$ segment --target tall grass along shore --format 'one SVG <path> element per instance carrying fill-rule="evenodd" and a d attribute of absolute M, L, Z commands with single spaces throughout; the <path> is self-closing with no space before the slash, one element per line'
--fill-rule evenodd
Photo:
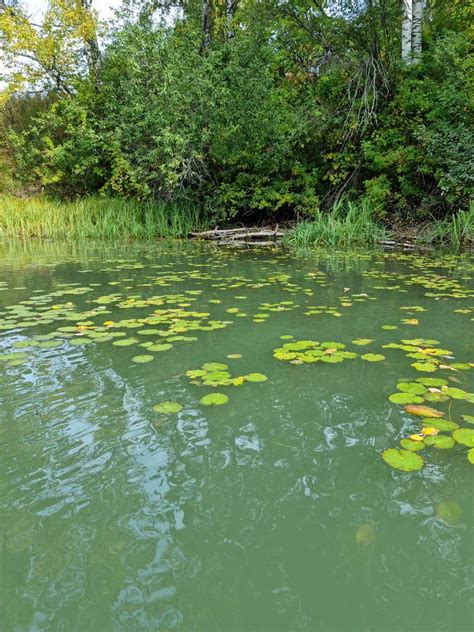
<path fill-rule="evenodd" d="M 169 204 L 161 202 L 142 202 L 128 199 L 92 197 L 66 202 L 42 197 L 20 198 L 6 196 L 0 198 L 0 236 L 5 237 L 65 239 L 78 239 L 87 238 L 112 240 L 113 239 L 126 239 L 177 238 L 186 237 L 189 233 L 205 227 L 199 208 L 195 205 L 185 202 Z"/>

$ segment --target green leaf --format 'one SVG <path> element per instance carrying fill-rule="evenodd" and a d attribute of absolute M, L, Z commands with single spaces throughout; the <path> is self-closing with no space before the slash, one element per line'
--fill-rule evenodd
<path fill-rule="evenodd" d="M 443 419 L 438 419 L 431 418 L 427 419 L 427 423 L 429 423 L 429 426 L 433 427 L 441 431 L 447 431 L 449 432 L 457 429 L 459 426 L 458 424 L 452 421 Z"/>
<path fill-rule="evenodd" d="M 437 370 L 437 365 L 432 363 L 424 362 L 416 362 L 411 364 L 412 367 L 421 372 L 433 372 Z"/>
<path fill-rule="evenodd" d="M 424 399 L 422 397 L 408 393 L 400 392 L 389 395 L 389 399 L 392 403 L 405 405 L 406 404 L 410 404 L 423 403 Z"/>
<path fill-rule="evenodd" d="M 361 358 L 366 361 L 373 362 L 379 362 L 384 360 L 385 356 L 381 354 L 367 353 L 369 354 L 365 354 L 361 355 Z"/>
<path fill-rule="evenodd" d="M 169 401 L 165 401 L 153 406 L 153 411 L 165 414 L 170 414 L 177 413 L 183 410 L 183 406 L 177 402 Z"/>
<path fill-rule="evenodd" d="M 448 381 L 444 379 L 440 378 L 428 377 L 422 377 L 420 378 L 416 378 L 415 382 L 418 382 L 423 385 L 429 387 L 440 387 L 448 384 Z"/>
<path fill-rule="evenodd" d="M 401 447 L 407 450 L 414 452 L 421 450 L 425 447 L 425 445 L 424 441 L 414 441 L 408 438 L 403 438 L 400 442 Z"/>
<path fill-rule="evenodd" d="M 153 357 L 155 356 L 151 355 L 144 354 L 142 355 L 133 356 L 132 361 L 136 363 L 146 363 L 151 361 L 155 358 Z"/>
<path fill-rule="evenodd" d="M 202 369 L 209 372 L 216 371 L 224 371 L 228 369 L 228 365 L 221 363 L 214 362 L 210 362 L 202 365 Z"/>
<path fill-rule="evenodd" d="M 211 393 L 201 398 L 200 403 L 207 406 L 214 406 L 221 405 L 227 403 L 229 398 L 225 394 L 217 393 Z"/>
<path fill-rule="evenodd" d="M 415 382 L 400 382 L 395 386 L 398 390 L 406 393 L 410 393 L 414 395 L 421 395 L 425 394 L 427 390 L 425 386 Z"/>
<path fill-rule="evenodd" d="M 467 454 L 468 459 L 472 465 L 473 464 L 474 464 L 474 447 L 470 449 Z"/>
<path fill-rule="evenodd" d="M 264 375 L 260 373 L 254 372 L 256 373 L 251 373 L 244 376 L 246 381 L 253 382 L 262 382 L 267 381 L 268 378 Z"/>
<path fill-rule="evenodd" d="M 424 464 L 423 458 L 419 455 L 409 450 L 402 449 L 388 448 L 382 454 L 382 458 L 387 464 L 396 469 L 406 472 L 410 472 L 420 470 Z"/>
<path fill-rule="evenodd" d="M 435 436 L 428 436 L 424 438 L 424 443 L 428 446 L 434 446 L 435 448 L 444 449 L 452 448 L 456 444 L 453 438 L 449 436 L 443 435 L 437 435 Z"/>
<path fill-rule="evenodd" d="M 453 431 L 453 437 L 456 441 L 456 442 L 466 446 L 470 448 L 474 448 L 474 429 L 461 428 Z"/>
<path fill-rule="evenodd" d="M 165 351 L 170 349 L 174 346 L 173 345 L 169 343 L 164 343 L 160 344 L 156 344 L 148 346 L 148 350 L 156 352 L 160 352 Z"/>

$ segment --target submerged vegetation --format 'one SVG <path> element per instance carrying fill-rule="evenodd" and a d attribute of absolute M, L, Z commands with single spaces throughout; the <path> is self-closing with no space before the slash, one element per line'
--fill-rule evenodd
<path fill-rule="evenodd" d="M 303 221 L 287 238 L 296 246 L 372 244 L 387 227 L 423 226 L 419 239 L 461 247 L 472 243 L 473 138 L 472 127 L 472 55 L 470 47 L 470 5 L 469 1 L 418 3 L 391 1 L 327 0 L 316 3 L 300 0 L 245 2 L 123 0 L 110 23 L 102 23 L 91 2 L 48 0 L 45 14 L 31 19 L 26 5 L 17 0 L 0 1 L 1 100 L 0 119 L 0 193 L 29 195 L 38 192 L 68 200 L 84 196 L 116 196 L 107 213 L 98 197 L 68 206 L 63 214 L 50 211 L 58 203 L 34 199 L 29 214 L 10 199 L 2 202 L 1 234 L 61 236 L 72 229 L 71 236 L 115 236 L 181 235 L 201 223 Z M 413 4 L 424 13 L 413 20 L 409 8 Z M 84 212 L 84 219 L 66 217 Z"/>

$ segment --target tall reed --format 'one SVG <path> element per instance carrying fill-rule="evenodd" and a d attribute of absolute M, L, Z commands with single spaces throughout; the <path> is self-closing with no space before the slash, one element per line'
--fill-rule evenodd
<path fill-rule="evenodd" d="M 144 239 L 157 237 L 172 238 L 186 237 L 189 233 L 202 228 L 205 224 L 200 210 L 197 205 L 184 201 L 171 203 L 155 202 L 143 202 L 119 198 L 90 197 L 68 202 L 39 197 L 21 199 L 7 196 L 0 198 L 0 236 L 25 238 L 38 237 L 57 239 L 72 239 L 91 238 L 108 240 L 134 238 Z"/>
<path fill-rule="evenodd" d="M 344 247 L 370 245 L 383 238 L 385 234 L 384 229 L 374 220 L 373 211 L 367 202 L 363 201 L 361 203 L 339 202 L 328 212 L 317 211 L 312 219 L 298 223 L 285 237 L 286 244 L 295 248 L 313 248 L 318 246 L 327 247 Z"/>
<path fill-rule="evenodd" d="M 460 211 L 442 220 L 434 221 L 426 225 L 420 232 L 418 236 L 418 242 L 425 243 L 436 244 L 458 250 L 474 246 L 474 202 L 472 202 L 468 211 Z"/>

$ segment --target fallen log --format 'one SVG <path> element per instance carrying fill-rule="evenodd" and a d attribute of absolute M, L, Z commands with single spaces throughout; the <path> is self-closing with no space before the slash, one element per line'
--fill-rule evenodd
<path fill-rule="evenodd" d="M 216 241 L 231 240 L 241 240 L 248 241 L 252 240 L 269 239 L 277 240 L 285 235 L 285 231 L 281 230 L 277 226 L 274 228 L 269 228 L 253 227 L 245 228 L 223 229 L 217 229 L 190 233 L 193 238 Z"/>

